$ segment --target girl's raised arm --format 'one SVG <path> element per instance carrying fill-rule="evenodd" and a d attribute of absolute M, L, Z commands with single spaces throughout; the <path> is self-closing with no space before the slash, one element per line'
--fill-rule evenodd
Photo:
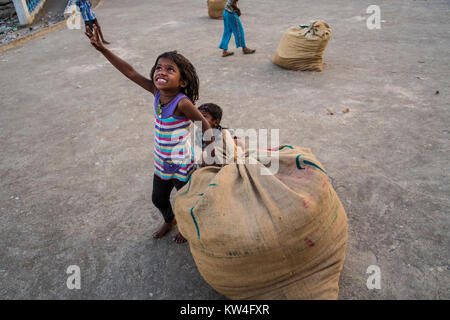
<path fill-rule="evenodd" d="M 132 66 L 105 47 L 99 37 L 98 30 L 95 24 L 94 27 L 94 32 L 88 27 L 86 27 L 86 31 L 85 33 L 90 40 L 91 44 L 99 51 L 103 54 L 108 61 L 122 73 L 128 78 L 143 88 L 155 95 L 156 89 L 154 85 L 152 80 L 147 78 L 143 76 L 135 70 Z"/>

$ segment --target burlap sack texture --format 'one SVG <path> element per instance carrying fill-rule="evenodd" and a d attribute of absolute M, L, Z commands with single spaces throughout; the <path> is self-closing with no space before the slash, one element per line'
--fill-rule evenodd
<path fill-rule="evenodd" d="M 213 19 L 223 19 L 223 12 L 226 4 L 226 0 L 207 0 L 208 12 L 209 17 Z"/>
<path fill-rule="evenodd" d="M 323 71 L 323 55 L 332 34 L 331 29 L 327 23 L 322 21 L 314 21 L 308 26 L 297 26 L 288 28 L 282 38 L 275 54 L 272 60 L 273 63 L 283 68 L 300 71 Z"/>
<path fill-rule="evenodd" d="M 201 275 L 215 290 L 231 299 L 337 299 L 339 278 L 343 267 L 347 240 L 347 215 L 324 170 L 310 150 L 286 145 L 279 147 L 279 153 L 270 152 L 264 160 L 279 161 L 279 171 L 273 175 L 261 175 L 261 170 L 268 170 L 261 162 L 254 164 L 230 164 L 223 167 L 205 167 L 194 172 L 188 184 L 177 193 L 175 204 L 175 213 L 180 232 L 187 238 L 193 258 Z"/>

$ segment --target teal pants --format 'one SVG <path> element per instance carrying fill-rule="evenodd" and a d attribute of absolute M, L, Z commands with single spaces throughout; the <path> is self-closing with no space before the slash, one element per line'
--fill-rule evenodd
<path fill-rule="evenodd" d="M 221 42 L 219 48 L 224 50 L 228 50 L 228 45 L 232 34 L 234 35 L 236 46 L 236 48 L 242 47 L 246 46 L 245 42 L 245 38 L 243 26 L 237 13 L 230 13 L 224 9 L 223 16 L 224 30 Z"/>

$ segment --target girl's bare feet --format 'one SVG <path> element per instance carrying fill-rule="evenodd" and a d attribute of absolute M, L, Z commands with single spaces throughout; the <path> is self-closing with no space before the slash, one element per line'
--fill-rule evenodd
<path fill-rule="evenodd" d="M 153 234 L 153 238 L 161 238 L 168 232 L 172 229 L 172 227 L 176 225 L 177 223 L 175 218 L 169 223 L 166 222 L 159 228 L 160 229 Z M 183 243 L 187 242 L 187 239 L 183 237 L 181 233 L 179 231 L 177 234 L 172 240 L 177 243 Z"/>
<path fill-rule="evenodd" d="M 247 47 L 243 47 L 243 53 L 246 54 L 252 54 L 256 51 L 255 49 L 251 49 Z"/>
<path fill-rule="evenodd" d="M 222 57 L 225 57 L 230 56 L 234 54 L 235 53 L 230 51 L 224 50 L 223 49 Z"/>
<path fill-rule="evenodd" d="M 159 238 L 163 237 L 166 233 L 172 229 L 172 227 L 176 225 L 176 221 L 174 218 L 170 223 L 166 222 L 159 228 L 159 230 L 152 234 L 153 238 Z"/>

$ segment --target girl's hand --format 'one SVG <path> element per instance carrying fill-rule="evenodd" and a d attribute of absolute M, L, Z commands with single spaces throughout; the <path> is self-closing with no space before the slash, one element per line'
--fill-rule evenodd
<path fill-rule="evenodd" d="M 98 50 L 101 51 L 104 47 L 102 42 L 100 39 L 97 27 L 98 26 L 94 25 L 93 24 L 94 32 L 87 26 L 86 27 L 86 33 L 85 31 L 86 36 L 90 39 L 91 44 Z"/>

